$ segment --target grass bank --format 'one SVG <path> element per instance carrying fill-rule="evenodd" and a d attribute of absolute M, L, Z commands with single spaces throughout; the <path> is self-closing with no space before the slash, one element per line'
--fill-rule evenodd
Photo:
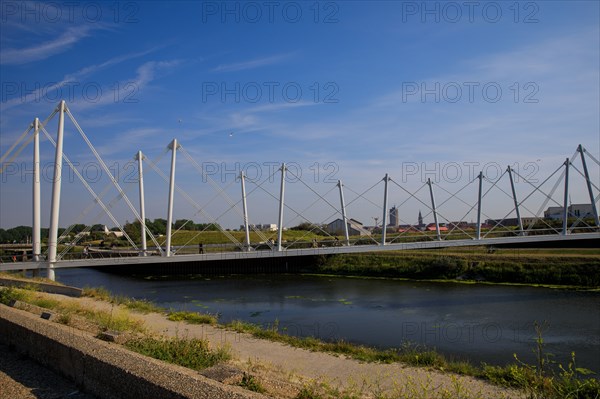
<path fill-rule="evenodd" d="M 327 342 L 311 337 L 293 337 L 280 332 L 277 322 L 265 327 L 237 320 L 225 325 L 225 327 L 234 331 L 249 334 L 257 338 L 279 342 L 298 348 L 314 351 L 326 352 L 344 356 L 366 362 L 393 363 L 398 362 L 413 366 L 422 367 L 479 378 L 500 386 L 524 390 L 529 398 L 560 399 L 568 398 L 577 399 L 600 399 L 600 381 L 596 378 L 590 378 L 595 372 L 577 367 L 574 352 L 570 362 L 565 365 L 560 364 L 551 370 L 552 356 L 544 350 L 543 329 L 536 323 L 537 337 L 535 351 L 537 357 L 536 364 L 528 364 L 520 361 L 515 353 L 515 363 L 505 366 L 494 366 L 483 363 L 478 366 L 466 361 L 453 361 L 434 350 L 407 343 L 402 348 L 382 350 L 343 341 Z M 309 398 L 318 398 L 321 396 L 303 396 Z"/>
<path fill-rule="evenodd" d="M 86 330 L 94 329 L 96 333 L 111 331 L 128 334 L 128 336 L 123 343 L 125 347 L 141 354 L 171 363 L 196 370 L 201 370 L 225 362 L 231 358 L 228 348 L 223 347 L 216 350 L 210 350 L 207 340 L 192 338 L 158 338 L 149 333 L 142 320 L 135 317 L 129 310 L 142 313 L 158 312 L 165 313 L 163 309 L 147 301 L 142 301 L 120 296 L 113 296 L 104 288 L 86 289 L 88 296 L 103 300 L 115 305 L 110 312 L 91 309 L 83 306 L 75 300 L 60 300 L 52 299 L 32 289 L 27 289 L 7 287 L 0 287 L 0 303 L 8 305 L 13 301 L 19 301 L 53 311 L 59 315 L 55 320 L 59 323 Z M 199 318 L 204 321 L 211 320 L 209 316 L 199 315 L 189 315 L 184 313 L 177 316 L 182 319 L 197 323 Z M 86 321 L 86 326 L 82 328 L 81 319 Z"/>
<path fill-rule="evenodd" d="M 491 249 L 479 247 L 465 249 L 401 251 L 323 256 L 312 271 L 321 274 L 374 277 L 386 277 L 425 280 L 447 280 L 484 281 L 498 283 L 517 283 L 521 284 L 594 288 L 600 287 L 600 250 L 594 249 L 529 250 L 503 249 Z"/>
<path fill-rule="evenodd" d="M 307 350 L 332 353 L 365 362 L 390 363 L 396 362 L 480 378 L 500 386 L 520 389 L 526 392 L 528 398 L 557 399 L 561 398 L 588 399 L 600 399 L 600 382 L 591 371 L 577 367 L 575 353 L 568 364 L 551 366 L 552 358 L 545 350 L 542 327 L 537 328 L 538 333 L 535 350 L 537 357 L 535 364 L 525 364 L 515 354 L 515 363 L 503 367 L 484 364 L 476 365 L 464 361 L 458 362 L 449 360 L 434 350 L 407 344 L 395 349 L 380 350 L 343 341 L 327 342 L 310 337 L 302 338 L 287 335 L 280 330 L 277 322 L 265 327 L 240 321 L 234 321 L 220 327 Z M 113 296 L 105 289 L 86 289 L 86 294 L 118 305 L 114 312 L 93 311 L 76 304 L 74 300 L 58 300 L 46 298 L 35 291 L 11 288 L 0 289 L 0 303 L 6 304 L 13 300 L 19 300 L 62 313 L 58 321 L 69 325 L 72 321 L 68 315 L 81 315 L 98 324 L 101 330 L 107 329 L 137 333 L 134 339 L 127 340 L 125 345 L 131 349 L 146 355 L 194 369 L 202 369 L 227 360 L 231 357 L 227 349 L 209 351 L 206 341 L 196 339 L 158 338 L 148 335 L 136 318 L 128 313 L 128 309 L 145 313 L 158 311 L 174 321 L 216 324 L 215 316 L 198 314 L 191 312 L 168 312 L 148 302 Z M 328 396 L 297 396 L 308 398 L 319 398 Z M 308 389 L 304 394 L 311 395 Z"/>

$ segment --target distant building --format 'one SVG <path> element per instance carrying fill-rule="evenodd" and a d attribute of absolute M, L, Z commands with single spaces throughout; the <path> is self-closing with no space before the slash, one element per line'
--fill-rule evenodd
<path fill-rule="evenodd" d="M 425 229 L 427 231 L 436 231 L 436 227 L 435 223 L 431 223 L 427 225 Z M 442 231 L 448 231 L 448 227 L 442 224 L 439 225 L 439 230 Z"/>
<path fill-rule="evenodd" d="M 389 211 L 389 226 L 395 227 L 399 227 L 399 209 L 394 206 Z"/>
<path fill-rule="evenodd" d="M 518 218 L 507 218 L 503 219 L 487 219 L 485 223 L 491 226 L 495 226 L 514 227 L 519 225 Z M 521 221 L 524 227 L 535 223 L 540 220 L 540 218 L 534 217 L 521 217 Z"/>
<path fill-rule="evenodd" d="M 593 218 L 594 216 L 592 206 L 591 204 L 572 204 L 567 208 L 568 213 L 568 217 L 583 218 Z M 550 207 L 544 212 L 544 216 L 546 219 L 561 220 L 563 219 L 564 207 Z"/>
<path fill-rule="evenodd" d="M 277 231 L 278 229 L 278 228 L 277 224 L 272 224 L 262 224 L 257 226 L 257 229 L 265 231 Z"/>
<path fill-rule="evenodd" d="M 110 231 L 106 225 L 104 227 L 104 232 L 105 236 L 111 235 L 111 234 L 118 238 L 125 236 L 123 235 L 125 234 L 121 231 Z"/>
<path fill-rule="evenodd" d="M 347 219 L 348 233 L 351 236 L 366 236 L 371 235 L 371 232 L 366 229 L 362 224 L 362 223 L 353 219 Z M 326 230 L 328 233 L 338 235 L 344 235 L 344 223 L 342 219 L 338 218 L 327 225 Z"/>
<path fill-rule="evenodd" d="M 421 229 L 425 226 L 424 224 L 422 215 L 420 210 L 419 209 L 418 218 L 418 222 L 417 226 L 420 230 Z"/>

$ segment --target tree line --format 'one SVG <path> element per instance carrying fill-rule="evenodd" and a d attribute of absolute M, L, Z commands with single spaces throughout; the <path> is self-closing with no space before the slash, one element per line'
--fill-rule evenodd
<path fill-rule="evenodd" d="M 32 233 L 32 226 L 17 226 L 17 227 L 6 229 L 0 228 L 0 243 L 25 243 L 31 241 Z M 201 231 L 216 231 L 220 229 L 219 224 L 209 223 L 196 223 L 188 219 L 177 219 L 172 226 L 173 231 L 180 229 L 182 230 Z M 69 234 L 72 238 L 84 231 L 89 231 L 91 239 L 103 239 L 105 236 L 104 224 L 97 224 L 90 226 L 83 224 L 77 224 L 70 226 Z M 158 218 L 153 220 L 146 219 L 146 225 L 153 235 L 166 235 L 167 219 Z M 137 221 L 131 223 L 127 221 L 123 226 L 124 231 L 134 240 L 138 240 L 141 235 L 141 223 Z M 49 233 L 49 228 L 41 228 L 41 237 L 43 241 L 47 241 Z M 58 233 L 60 237 L 67 229 L 63 228 L 59 228 Z M 109 231 L 121 231 L 116 226 Z"/>

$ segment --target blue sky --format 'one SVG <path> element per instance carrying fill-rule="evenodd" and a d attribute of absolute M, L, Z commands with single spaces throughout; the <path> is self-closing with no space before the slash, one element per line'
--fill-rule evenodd
<path fill-rule="evenodd" d="M 148 155 L 166 173 L 169 165 L 165 147 L 176 136 L 184 148 L 237 202 L 240 185 L 232 180 L 235 172 L 244 169 L 265 180 L 278 162 L 292 163 L 305 182 L 335 205 L 338 200 L 333 185 L 339 178 L 354 192 L 366 191 L 387 173 L 409 190 L 418 190 L 429 176 L 439 185 L 438 195 L 443 202 L 444 188 L 453 193 L 469 181 L 473 170 L 485 168 L 490 179 L 509 163 L 524 175 L 542 181 L 582 144 L 597 158 L 600 151 L 600 9 L 596 1 L 476 2 L 339 1 L 303 2 L 67 2 L 46 3 L 2 1 L 0 55 L 0 155 L 5 152 L 35 117 L 47 118 L 62 97 L 106 163 L 119 170 L 120 182 L 137 205 L 132 157 L 139 149 Z M 0 228 L 31 224 L 31 176 L 27 173 L 31 150 L 26 149 L 3 176 L 0 197 Z M 67 226 L 71 221 L 111 223 L 95 210 L 82 216 L 92 197 L 74 177 L 65 183 L 60 225 Z M 64 151 L 93 182 L 92 187 L 100 193 L 108 181 L 72 125 L 67 123 Z M 177 180 L 199 204 L 207 204 L 215 194 L 182 153 L 178 155 Z M 166 217 L 167 185 L 146 165 L 148 218 Z M 277 202 L 259 188 L 248 200 L 253 223 L 276 223 Z M 309 206 L 316 197 L 305 185 L 289 182 L 288 201 L 297 211 Z M 355 201 L 349 215 L 369 224 L 382 212 L 366 199 Z M 510 211 L 510 201 L 501 192 L 489 194 L 486 215 L 500 218 Z M 206 221 L 180 194 L 176 198 L 175 217 Z M 416 212 L 425 206 L 410 197 L 400 210 L 403 222 L 416 223 Z M 326 221 L 334 210 L 322 201 L 305 214 L 314 222 Z M 587 193 L 580 181 L 573 180 L 572 202 L 585 202 Z M 228 209 L 222 197 L 205 208 L 214 219 Z M 43 224 L 48 222 L 50 187 L 46 178 L 43 183 Z M 242 220 L 234 211 L 217 220 L 226 227 L 238 227 Z M 474 219 L 449 203 L 444 211 L 449 219 Z M 406 194 L 394 184 L 390 192 L 390 205 L 405 202 Z M 135 219 L 121 202 L 113 208 L 119 221 Z M 43 139 L 42 159 L 48 166 L 53 160 L 53 147 Z M 376 204 L 381 203 L 382 184 L 365 195 Z M 262 186 L 278 196 L 278 178 Z M 529 192 L 526 182 L 517 182 L 522 196 Z M 421 190 L 417 196 L 427 203 L 429 192 Z M 48 132 L 56 135 L 56 121 L 50 122 Z M 530 204 L 531 215 L 542 202 Z M 594 178 L 598 181 L 598 168 L 593 166 Z M 117 193 L 108 191 L 107 202 Z"/>

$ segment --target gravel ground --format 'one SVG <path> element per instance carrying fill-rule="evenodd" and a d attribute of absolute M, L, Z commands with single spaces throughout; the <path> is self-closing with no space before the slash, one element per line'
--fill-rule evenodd
<path fill-rule="evenodd" d="M 30 359 L 21 355 L 7 346 L 0 343 L 0 399 L 84 399 L 95 399 L 94 396 L 80 392 L 76 386 L 71 382 L 47 369 Z"/>

